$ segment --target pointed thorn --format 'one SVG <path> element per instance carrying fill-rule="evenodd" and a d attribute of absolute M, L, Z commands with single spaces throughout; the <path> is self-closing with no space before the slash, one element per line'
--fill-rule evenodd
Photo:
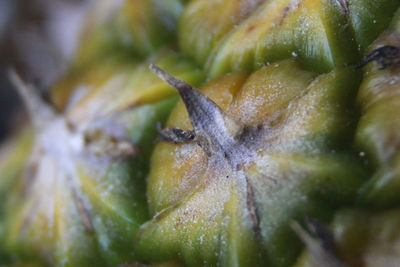
<path fill-rule="evenodd" d="M 204 134 L 199 127 L 202 128 L 206 125 L 202 125 L 206 120 L 208 126 L 215 122 L 214 114 L 219 113 L 223 117 L 223 113 L 215 103 L 209 99 L 195 88 L 188 84 L 172 76 L 157 66 L 151 63 L 150 68 L 159 78 L 163 80 L 176 89 L 179 93 L 185 105 L 187 110 L 193 127 L 200 135 Z"/>
<path fill-rule="evenodd" d="M 35 127 L 40 128 L 50 120 L 55 119 L 53 118 L 57 116 L 55 112 L 47 103 L 46 104 L 38 93 L 38 90 L 34 87 L 25 83 L 22 79 L 16 72 L 16 71 L 10 68 L 8 75 L 11 82 L 12 83 L 22 99 L 30 117 Z"/>
<path fill-rule="evenodd" d="M 193 87 L 189 84 L 188 84 L 181 80 L 172 76 L 154 64 L 150 64 L 149 67 L 152 72 L 156 74 L 159 78 L 163 80 L 176 89 L 181 95 L 185 89 L 192 89 Z"/>
<path fill-rule="evenodd" d="M 154 73 L 161 79 L 170 84 L 173 86 L 174 85 L 170 83 L 171 78 L 173 78 L 173 77 L 154 64 L 150 64 L 149 67 L 150 70 Z"/>
<path fill-rule="evenodd" d="M 150 69 L 163 80 L 172 86 L 177 89 L 186 107 L 190 121 L 194 129 L 195 136 L 199 143 L 205 150 L 211 154 L 218 154 L 229 160 L 232 166 L 238 166 L 251 156 L 255 155 L 245 147 L 239 144 L 234 138 L 239 134 L 243 127 L 240 123 L 231 118 L 213 101 L 194 87 L 170 75 L 155 65 L 151 64 Z M 177 136 L 178 128 L 173 134 Z M 182 135 L 180 131 L 178 135 Z"/>

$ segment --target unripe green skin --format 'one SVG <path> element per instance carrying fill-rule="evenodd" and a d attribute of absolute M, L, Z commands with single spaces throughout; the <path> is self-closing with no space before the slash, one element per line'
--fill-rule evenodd
<path fill-rule="evenodd" d="M 357 102 L 361 110 L 361 116 L 356 133 L 356 144 L 364 161 L 372 166 L 372 177 L 359 189 L 356 201 L 357 209 L 346 209 L 337 212 L 329 228 L 331 235 L 331 241 L 320 237 L 311 237 L 300 229 L 300 234 L 308 246 L 297 262 L 296 267 L 315 266 L 329 264 L 328 258 L 332 257 L 342 266 L 398 266 L 400 262 L 399 252 L 397 248 L 400 238 L 398 234 L 399 216 L 399 181 L 400 175 L 399 146 L 400 108 L 399 104 L 400 51 L 399 47 L 400 43 L 400 9 L 395 15 L 391 24 L 370 46 L 370 54 L 366 57 L 364 78 L 359 90 Z M 390 52 L 381 52 L 389 46 Z M 327 243 L 331 250 L 326 252 Z"/>
<path fill-rule="evenodd" d="M 185 9 L 179 23 L 179 33 L 178 38 L 182 51 L 194 58 L 200 64 L 205 66 L 207 74 L 212 77 L 239 70 L 255 70 L 267 64 L 293 56 L 297 58 L 310 69 L 318 73 L 329 72 L 335 68 L 359 63 L 369 44 L 387 27 L 394 12 L 400 6 L 398 1 L 386 0 L 369 0 L 361 1 L 357 0 L 343 1 L 308 0 L 300 1 L 289 0 L 259 1 L 244 0 L 230 1 L 209 1 L 191 1 Z"/>
<path fill-rule="evenodd" d="M 398 63 L 381 70 L 378 64 L 370 63 L 365 68 L 365 73 L 363 82 L 360 88 L 358 99 L 358 103 L 362 111 L 362 116 L 356 134 L 356 142 L 359 150 L 365 154 L 366 161 L 369 159 L 374 169 L 374 174 L 371 180 L 360 189 L 359 196 L 359 202 L 368 207 L 392 207 L 400 205 L 400 197 L 398 193 L 400 189 L 400 117 L 400 69 Z M 371 46 L 371 50 L 387 45 L 400 47 L 400 8 L 396 14 L 390 26 Z"/>
<path fill-rule="evenodd" d="M 363 116 L 356 134 L 357 148 L 368 156 L 359 157 L 351 150 L 357 114 L 352 106 L 361 79 L 360 73 L 351 66 L 360 63 L 362 56 L 379 33 L 386 28 L 393 13 L 400 4 L 396 1 L 347 1 L 291 0 L 253 1 L 247 0 L 225 1 L 190 1 L 179 21 L 178 43 L 184 54 L 192 57 L 204 70 L 200 71 L 180 54 L 170 49 L 161 49 L 167 43 L 175 43 L 174 28 L 185 1 L 130 1 L 108 28 L 100 29 L 80 52 L 70 75 L 74 79 L 62 81 L 52 98 L 65 120 L 90 138 L 81 155 L 59 153 L 75 166 L 76 175 L 47 175 L 53 165 L 60 164 L 54 169 L 63 171 L 65 161 L 50 153 L 37 156 L 46 174 L 33 174 L 43 179 L 32 179 L 35 187 L 20 178 L 8 199 L 4 243 L 7 250 L 22 259 L 39 257 L 50 265 L 85 266 L 114 265 L 137 258 L 146 262 L 171 260 L 194 266 L 208 265 L 245 266 L 265 265 L 286 266 L 294 261 L 302 245 L 288 224 L 293 220 L 301 220 L 305 214 L 327 221 L 337 207 L 350 203 L 370 168 L 377 170 L 374 178 L 359 191 L 358 203 L 381 207 L 397 205 L 399 155 L 396 151 L 390 154 L 387 145 L 397 133 L 397 99 L 394 94 L 382 100 L 380 91 L 375 96 L 374 77 L 391 83 L 394 74 L 389 71 L 366 74 L 358 100 Z M 224 111 L 220 114 L 232 127 L 225 127 L 234 145 L 216 149 L 224 140 L 215 140 L 195 127 L 198 144 L 159 144 L 153 156 L 146 198 L 144 192 L 148 163 L 156 134 L 154 124 L 165 119 L 175 102 L 174 91 L 150 73 L 146 67 L 151 63 L 155 63 L 172 74 L 196 86 L 202 80 L 203 72 L 212 81 L 203 90 Z M 167 126 L 192 130 L 181 102 L 171 116 Z M 88 93 L 76 103 L 74 88 L 81 84 L 91 87 Z M 139 149 L 139 154 L 124 155 L 127 139 Z M 0 191 L 9 186 L 12 175 L 5 175 L 0 184 Z M 116 125 L 122 126 L 122 140 L 111 131 Z M 208 124 L 217 128 L 222 126 L 209 118 Z M 151 221 L 146 208 L 146 200 L 150 205 Z M 35 140 L 39 151 L 42 147 L 42 141 Z M 365 158 L 372 159 L 373 164 L 362 162 Z M 94 160 L 100 153 L 101 162 Z M 20 168 L 9 167 L 14 172 Z"/>

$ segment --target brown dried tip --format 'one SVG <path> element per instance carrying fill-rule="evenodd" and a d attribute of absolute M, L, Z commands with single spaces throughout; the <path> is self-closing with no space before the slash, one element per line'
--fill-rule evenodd
<path fill-rule="evenodd" d="M 195 88 L 189 84 L 170 75 L 155 65 L 151 63 L 150 68 L 159 78 L 163 80 L 176 89 L 179 93 L 185 105 L 188 112 L 191 123 L 197 135 L 202 135 L 206 136 L 213 132 L 210 128 L 210 123 L 215 125 L 215 121 L 220 118 L 228 119 L 224 112 L 211 100 L 204 95 Z"/>
<path fill-rule="evenodd" d="M 199 144 L 210 154 L 218 154 L 229 160 L 231 164 L 237 166 L 247 159 L 252 153 L 246 149 L 242 143 L 237 141 L 237 137 L 244 127 L 239 123 L 228 116 L 211 100 L 194 87 L 170 75 L 155 65 L 151 64 L 150 69 L 159 77 L 175 88 L 179 93 L 185 105 L 192 125 L 194 129 L 194 137 Z M 160 134 L 167 133 L 176 133 L 179 129 L 173 130 L 162 130 Z M 180 142 L 174 138 L 173 142 Z"/>
<path fill-rule="evenodd" d="M 360 68 L 364 67 L 364 66 L 373 61 L 375 61 L 379 66 L 379 70 L 382 70 L 393 65 L 399 64 L 400 62 L 400 48 L 395 47 L 395 46 L 386 45 L 374 50 L 369 54 L 366 57 L 363 62 L 359 67 Z"/>

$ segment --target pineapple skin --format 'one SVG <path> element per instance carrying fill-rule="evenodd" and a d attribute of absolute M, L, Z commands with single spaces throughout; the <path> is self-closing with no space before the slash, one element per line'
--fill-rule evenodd
<path fill-rule="evenodd" d="M 398 67 L 378 71 L 374 62 L 366 66 L 363 74 L 354 69 L 368 53 L 383 45 L 400 46 L 398 39 L 399 11 L 393 16 L 400 4 L 395 1 L 249 1 L 177 1 L 127 1 L 116 17 L 87 38 L 68 74 L 52 89 L 52 100 L 59 112 L 76 126 L 84 125 L 89 129 L 98 123 L 97 118 L 106 119 L 123 126 L 125 135 L 140 151 L 133 157 L 119 157 L 118 165 L 107 161 L 104 167 L 105 176 L 85 170 L 78 176 L 83 181 L 82 194 L 90 205 L 89 211 L 102 222 L 94 226 L 95 234 L 88 232 L 78 206 L 71 201 L 72 196 L 64 193 L 66 186 L 53 191 L 58 204 L 57 233 L 49 238 L 49 231 L 39 219 L 30 224 L 27 234 L 21 234 L 32 201 L 24 199 L 23 162 L 27 161 L 33 134 L 29 133 L 25 139 L 18 137 L 0 168 L 1 175 L 0 188 L 6 203 L 0 211 L 0 236 L 6 263 L 22 264 L 27 261 L 41 261 L 45 264 L 61 266 L 113 266 L 128 261 L 156 262 L 179 261 L 189 266 L 215 265 L 234 266 L 253 266 L 257 265 L 288 266 L 295 262 L 302 247 L 299 239 L 289 226 L 292 220 L 301 221 L 306 214 L 328 223 L 331 219 L 333 232 L 349 220 L 351 230 L 358 215 L 382 227 L 394 217 L 368 211 L 334 211 L 345 205 L 365 209 L 372 206 L 380 212 L 397 206 L 398 152 L 390 141 L 398 137 L 397 82 Z M 268 152 L 247 171 L 253 181 L 258 211 L 260 234 L 254 230 L 254 221 L 249 213 L 248 191 L 231 182 L 218 183 L 221 173 L 210 171 L 205 178 L 200 172 L 212 158 L 198 148 L 191 154 L 189 164 L 177 158 L 182 145 L 161 143 L 153 150 L 157 132 L 153 124 L 165 121 L 177 99 L 175 91 L 152 75 L 146 68 L 151 63 L 159 65 L 173 75 L 195 86 L 210 81 L 200 89 L 237 121 L 254 127 L 265 122 L 270 126 L 277 115 L 312 112 L 302 107 L 312 107 L 316 110 L 307 121 L 295 116 L 287 131 L 305 130 L 306 135 L 284 135 L 274 148 L 292 156 L 270 158 Z M 227 193 L 227 199 L 206 204 L 220 193 L 213 191 L 205 201 L 192 204 L 199 213 L 185 213 L 184 207 L 196 193 L 195 189 L 206 180 L 214 186 L 235 188 Z M 193 129 L 181 101 L 170 115 L 166 126 L 189 130 Z M 300 183 L 283 183 L 281 191 L 259 178 L 266 173 L 284 174 L 294 180 L 301 179 Z M 125 190 L 116 190 L 103 199 L 104 187 L 91 183 L 97 178 L 105 184 L 118 186 L 116 181 L 125 180 Z M 223 211 L 212 226 L 208 205 L 218 203 Z M 308 252 L 303 252 L 295 266 L 308 266 L 312 260 Z M 77 87 L 89 86 L 89 93 L 75 102 Z M 277 169 L 262 169 L 266 162 L 278 162 Z M 70 225 L 79 228 L 76 237 L 67 233 Z M 290 80 L 296 85 L 277 86 Z M 308 179 L 302 179 L 299 170 L 306 166 L 302 172 Z M 185 168 L 198 169 L 187 175 Z M 387 240 L 377 237 L 383 246 Z M 388 86 L 375 86 L 380 81 Z M 272 147 L 274 143 L 267 139 L 266 143 Z M 230 170 L 228 174 L 234 176 L 238 173 Z M 275 71 L 276 77 L 266 78 Z M 367 262 L 373 257 L 366 254 Z M 308 91 L 316 93 L 306 97 Z"/>

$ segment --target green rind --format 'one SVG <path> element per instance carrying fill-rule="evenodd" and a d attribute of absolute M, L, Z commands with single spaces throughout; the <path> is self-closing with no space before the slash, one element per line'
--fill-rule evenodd
<path fill-rule="evenodd" d="M 295 56 L 299 58 L 308 68 L 319 73 L 328 72 L 337 67 L 358 62 L 360 58 L 356 44 L 352 37 L 352 32 L 348 24 L 347 17 L 344 11 L 336 1 L 277 1 L 266 2 L 247 19 L 223 39 L 210 56 L 207 65 L 207 72 L 212 78 L 233 70 L 244 69 L 257 69 L 262 65 Z"/>
<path fill-rule="evenodd" d="M 369 45 L 388 27 L 395 12 L 400 6 L 400 1 L 384 0 L 350 0 L 348 3 L 349 17 L 354 33 L 355 38 L 358 44 L 361 54 L 364 55 L 367 50 Z"/>
<path fill-rule="evenodd" d="M 365 76 L 360 88 L 358 98 L 358 104 L 363 112 L 356 133 L 355 141 L 360 153 L 373 168 L 373 174 L 371 178 L 360 190 L 358 196 L 358 202 L 363 205 L 376 208 L 392 207 L 400 204 L 400 198 L 398 192 L 400 189 L 400 155 L 399 151 L 400 143 L 400 135 L 399 131 L 400 127 L 400 74 L 398 66 L 390 66 L 382 71 L 376 63 L 370 63 L 366 68 Z M 395 14 L 392 22 L 389 28 L 375 41 L 370 49 L 374 49 L 386 45 L 390 45 L 399 47 L 400 43 L 399 32 L 400 34 L 400 9 Z"/>

